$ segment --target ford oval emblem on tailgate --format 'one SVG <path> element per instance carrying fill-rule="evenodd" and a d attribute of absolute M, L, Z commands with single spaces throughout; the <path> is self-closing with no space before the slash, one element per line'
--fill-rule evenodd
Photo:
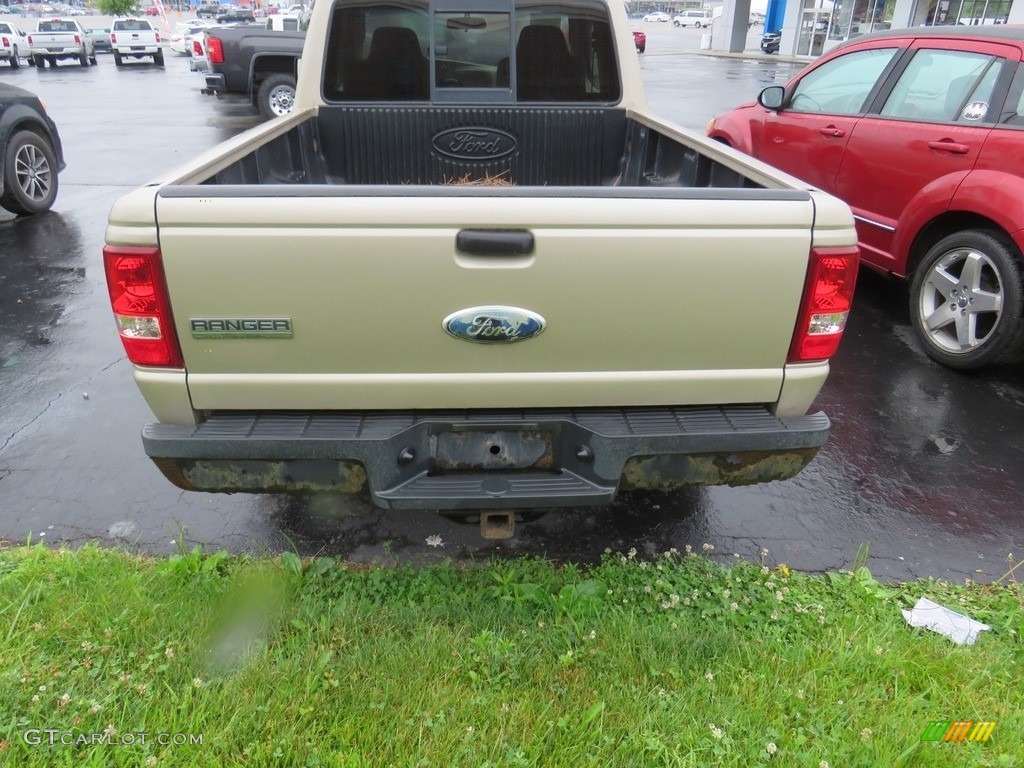
<path fill-rule="evenodd" d="M 499 158 L 509 154 L 517 149 L 517 141 L 511 134 L 495 129 L 479 127 L 468 127 L 442 131 L 433 137 L 433 147 L 438 152 L 452 158 L 466 160 L 487 160 Z"/>
<path fill-rule="evenodd" d="M 443 327 L 446 332 L 458 339 L 482 343 L 507 343 L 529 339 L 541 333 L 547 325 L 543 317 L 531 311 L 519 308 L 502 306 L 484 306 L 461 310 L 446 317 L 443 322 Z"/>

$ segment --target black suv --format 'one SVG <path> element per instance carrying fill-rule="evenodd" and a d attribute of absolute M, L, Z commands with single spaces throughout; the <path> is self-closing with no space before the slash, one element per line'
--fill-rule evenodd
<path fill-rule="evenodd" d="M 197 9 L 196 14 L 197 18 L 201 18 L 205 17 L 210 18 L 214 18 L 227 10 L 215 5 L 202 5 Z"/>
<path fill-rule="evenodd" d="M 251 10 L 239 8 L 230 8 L 216 17 L 217 23 L 252 22 L 256 21 L 255 16 Z"/>

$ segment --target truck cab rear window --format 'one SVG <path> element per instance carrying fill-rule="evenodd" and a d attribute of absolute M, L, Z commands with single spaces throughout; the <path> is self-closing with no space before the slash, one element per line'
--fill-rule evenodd
<path fill-rule="evenodd" d="M 78 29 L 75 22 L 71 21 L 39 21 L 38 28 L 38 32 L 76 32 Z"/>
<path fill-rule="evenodd" d="M 464 0 L 427 3 L 376 3 L 363 0 L 341 0 L 334 5 L 326 55 L 323 96 L 327 102 L 431 101 L 445 103 L 618 102 L 621 91 L 609 19 L 602 4 L 575 4 L 568 8 L 549 3 L 490 4 L 487 11 L 476 11 Z"/>

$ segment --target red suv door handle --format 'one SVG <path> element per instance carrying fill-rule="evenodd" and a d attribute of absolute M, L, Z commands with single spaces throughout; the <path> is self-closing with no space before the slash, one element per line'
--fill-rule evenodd
<path fill-rule="evenodd" d="M 819 133 L 824 136 L 838 138 L 844 137 L 846 133 L 844 129 L 838 128 L 832 125 L 818 129 Z"/>
<path fill-rule="evenodd" d="M 932 141 L 928 143 L 928 147 L 933 150 L 942 151 L 958 154 L 967 154 L 971 148 L 967 145 L 958 143 L 948 140 L 941 140 L 939 141 Z"/>

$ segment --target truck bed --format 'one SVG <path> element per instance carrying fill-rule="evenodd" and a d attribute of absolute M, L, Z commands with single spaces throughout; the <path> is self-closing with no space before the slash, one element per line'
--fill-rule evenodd
<path fill-rule="evenodd" d="M 582 108 L 389 106 L 330 106 L 203 180 L 206 185 L 315 184 L 344 185 L 434 185 L 496 178 L 518 186 L 574 187 L 631 186 L 762 189 L 755 179 L 739 172 L 617 108 Z"/>

